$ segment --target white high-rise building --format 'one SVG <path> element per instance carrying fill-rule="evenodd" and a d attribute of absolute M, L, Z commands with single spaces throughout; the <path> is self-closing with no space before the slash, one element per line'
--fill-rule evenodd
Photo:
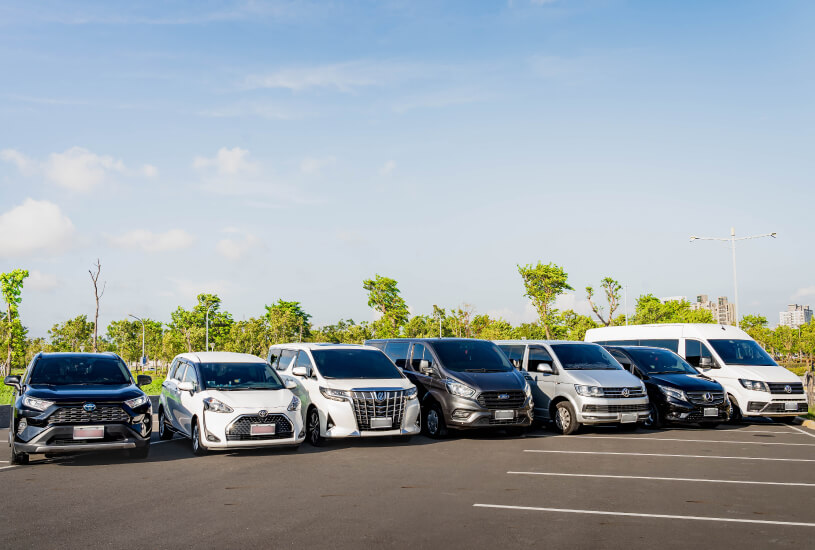
<path fill-rule="evenodd" d="M 787 326 L 791 328 L 796 329 L 805 324 L 809 323 L 812 319 L 813 313 L 808 304 L 804 306 L 796 304 L 788 305 L 787 311 L 783 311 L 779 313 L 779 324 L 783 326 Z"/>
<path fill-rule="evenodd" d="M 709 310 L 713 318 L 718 324 L 727 325 L 735 325 L 735 309 L 734 304 L 729 303 L 727 297 L 720 297 L 715 301 L 709 300 L 708 295 L 697 295 L 696 302 L 691 302 L 691 310 Z"/>

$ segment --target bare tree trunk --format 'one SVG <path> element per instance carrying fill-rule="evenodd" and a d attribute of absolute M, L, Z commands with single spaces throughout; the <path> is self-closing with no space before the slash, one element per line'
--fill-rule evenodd
<path fill-rule="evenodd" d="M 5 365 L 3 365 L 3 376 L 10 375 L 10 371 L 12 362 L 12 350 L 13 332 L 13 328 L 11 312 L 11 306 L 12 305 L 8 304 L 8 311 L 7 315 L 8 327 L 8 336 L 7 359 Z"/>
<path fill-rule="evenodd" d="M 105 291 L 106 283 L 104 281 L 101 293 L 99 292 L 98 281 L 101 271 L 101 264 L 98 258 L 95 267 L 97 268 L 96 275 L 90 270 L 89 271 L 94 288 L 95 301 L 96 305 L 94 323 L 93 348 L 94 353 L 98 352 L 98 326 L 99 306 L 100 300 Z"/>

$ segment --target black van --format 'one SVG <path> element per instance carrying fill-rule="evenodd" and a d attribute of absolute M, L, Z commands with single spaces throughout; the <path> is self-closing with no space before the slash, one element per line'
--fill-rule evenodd
<path fill-rule="evenodd" d="M 449 429 L 461 429 L 490 427 L 505 429 L 510 432 L 521 433 L 531 424 L 533 407 L 531 389 L 523 375 L 513 368 L 504 354 L 494 343 L 483 340 L 456 338 L 429 338 L 425 339 L 396 339 L 368 340 L 365 344 L 382 349 L 417 387 L 422 410 L 422 426 L 425 433 L 434 438 L 444 437 Z"/>
<path fill-rule="evenodd" d="M 730 419 L 730 405 L 723 388 L 718 382 L 706 377 L 675 353 L 665 348 L 638 346 L 615 346 L 604 346 L 621 365 L 643 381 L 647 389 L 650 405 L 650 414 L 645 426 L 656 429 L 661 427 L 667 422 L 701 424 L 712 428 Z"/>

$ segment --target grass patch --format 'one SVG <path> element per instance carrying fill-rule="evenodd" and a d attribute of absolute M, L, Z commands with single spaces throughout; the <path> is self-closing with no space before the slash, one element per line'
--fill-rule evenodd
<path fill-rule="evenodd" d="M 146 386 L 142 386 L 142 390 L 148 395 L 160 395 L 161 391 L 162 384 L 165 378 L 155 378 L 154 376 L 152 383 Z"/>
<path fill-rule="evenodd" d="M 789 364 L 784 366 L 798 376 L 804 376 L 807 370 L 809 370 L 809 366 L 805 364 Z"/>
<path fill-rule="evenodd" d="M 12 402 L 12 397 L 14 390 L 14 388 L 8 386 L 2 385 L 0 388 L 0 405 L 10 405 Z"/>

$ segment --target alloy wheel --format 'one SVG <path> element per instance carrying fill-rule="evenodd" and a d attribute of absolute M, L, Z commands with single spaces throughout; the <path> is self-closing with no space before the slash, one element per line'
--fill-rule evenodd
<path fill-rule="evenodd" d="M 437 411 L 435 409 L 431 409 L 427 414 L 427 430 L 430 435 L 434 435 L 438 433 L 439 425 L 439 419 Z"/>
<path fill-rule="evenodd" d="M 556 424 L 558 428 L 561 432 L 568 430 L 571 423 L 571 416 L 568 410 L 564 407 L 560 407 L 556 416 Z"/>

